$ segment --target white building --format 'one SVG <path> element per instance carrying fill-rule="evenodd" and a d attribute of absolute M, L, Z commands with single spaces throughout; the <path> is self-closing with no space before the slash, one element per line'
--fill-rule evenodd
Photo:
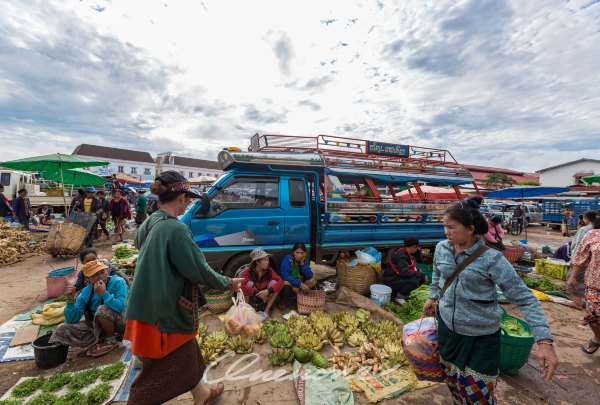
<path fill-rule="evenodd" d="M 155 163 L 150 153 L 95 145 L 82 144 L 75 149 L 72 154 L 91 158 L 104 160 L 109 162 L 109 167 L 91 167 L 89 170 L 102 176 L 107 176 L 112 174 L 120 173 L 125 174 L 143 182 L 148 181 L 153 181 L 156 174 L 155 167 Z"/>
<path fill-rule="evenodd" d="M 156 173 L 159 174 L 166 171 L 173 170 L 180 172 L 184 177 L 188 179 L 203 176 L 213 177 L 215 180 L 224 173 L 223 172 L 219 164 L 215 161 L 211 161 L 199 159 L 178 156 L 174 156 L 171 152 L 167 152 L 163 153 L 158 153 L 156 160 Z"/>
<path fill-rule="evenodd" d="M 542 186 L 559 187 L 566 187 L 581 184 L 581 177 L 600 174 L 600 160 L 583 158 L 578 160 L 573 161 L 542 169 L 537 172 L 540 174 L 540 182 Z"/>

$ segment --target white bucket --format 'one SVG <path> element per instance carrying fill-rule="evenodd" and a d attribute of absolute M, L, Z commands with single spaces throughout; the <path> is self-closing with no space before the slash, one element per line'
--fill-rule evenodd
<path fill-rule="evenodd" d="M 371 295 L 371 299 L 380 305 L 383 305 L 390 302 L 391 299 L 392 289 L 386 285 L 374 284 L 370 286 Z"/>

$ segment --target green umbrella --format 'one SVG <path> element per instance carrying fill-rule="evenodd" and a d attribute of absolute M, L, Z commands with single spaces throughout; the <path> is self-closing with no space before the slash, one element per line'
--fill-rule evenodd
<path fill-rule="evenodd" d="M 58 182 L 62 181 L 64 185 L 83 186 L 98 186 L 107 183 L 106 179 L 89 171 L 81 169 L 69 169 L 63 171 L 63 175 L 61 179 L 61 173 L 57 172 L 39 172 L 40 176 L 46 179 Z"/>
<path fill-rule="evenodd" d="M 109 162 L 96 160 L 75 155 L 70 155 L 57 153 L 57 154 L 46 155 L 22 159 L 0 163 L 1 166 L 18 170 L 36 172 L 59 173 L 61 181 L 64 185 L 64 178 L 63 173 L 65 170 L 79 168 L 99 166 L 107 166 Z M 67 207 L 66 198 L 63 192 L 63 197 L 66 211 Z"/>
<path fill-rule="evenodd" d="M 592 176 L 586 176 L 581 178 L 581 180 L 585 183 L 589 185 L 591 185 L 594 183 L 600 183 L 600 175 L 596 175 Z"/>

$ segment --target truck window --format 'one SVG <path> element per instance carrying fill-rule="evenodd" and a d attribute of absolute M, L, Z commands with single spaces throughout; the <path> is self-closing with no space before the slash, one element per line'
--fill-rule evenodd
<path fill-rule="evenodd" d="M 211 200 L 211 209 L 208 215 L 210 217 L 217 215 L 226 210 L 237 209 L 260 208 L 271 208 L 279 206 L 278 179 L 267 179 L 263 180 L 251 179 L 239 179 L 228 185 L 217 193 Z"/>
<path fill-rule="evenodd" d="M 306 203 L 306 196 L 305 185 L 304 180 L 298 179 L 289 179 L 289 199 L 291 207 L 305 207 Z"/>
<path fill-rule="evenodd" d="M 4 186 L 10 186 L 11 173 L 1 173 L 0 176 L 0 183 Z"/>

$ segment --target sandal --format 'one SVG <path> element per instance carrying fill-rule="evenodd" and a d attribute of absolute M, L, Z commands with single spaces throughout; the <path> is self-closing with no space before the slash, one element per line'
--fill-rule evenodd
<path fill-rule="evenodd" d="M 86 354 L 87 356 L 92 357 L 99 357 L 107 354 L 114 349 L 120 345 L 117 343 L 113 343 L 105 342 L 103 343 L 99 343 L 93 346 Z"/>
<path fill-rule="evenodd" d="M 222 383 L 218 383 L 216 387 L 212 386 L 210 388 L 210 394 L 208 398 L 205 402 L 205 405 L 211 405 L 213 404 L 220 398 L 224 391 L 224 384 Z"/>
<path fill-rule="evenodd" d="M 588 342 L 588 347 L 586 347 L 582 345 L 581 348 L 582 351 L 587 354 L 590 355 L 594 354 L 600 347 L 600 343 L 596 342 L 591 339 Z"/>

